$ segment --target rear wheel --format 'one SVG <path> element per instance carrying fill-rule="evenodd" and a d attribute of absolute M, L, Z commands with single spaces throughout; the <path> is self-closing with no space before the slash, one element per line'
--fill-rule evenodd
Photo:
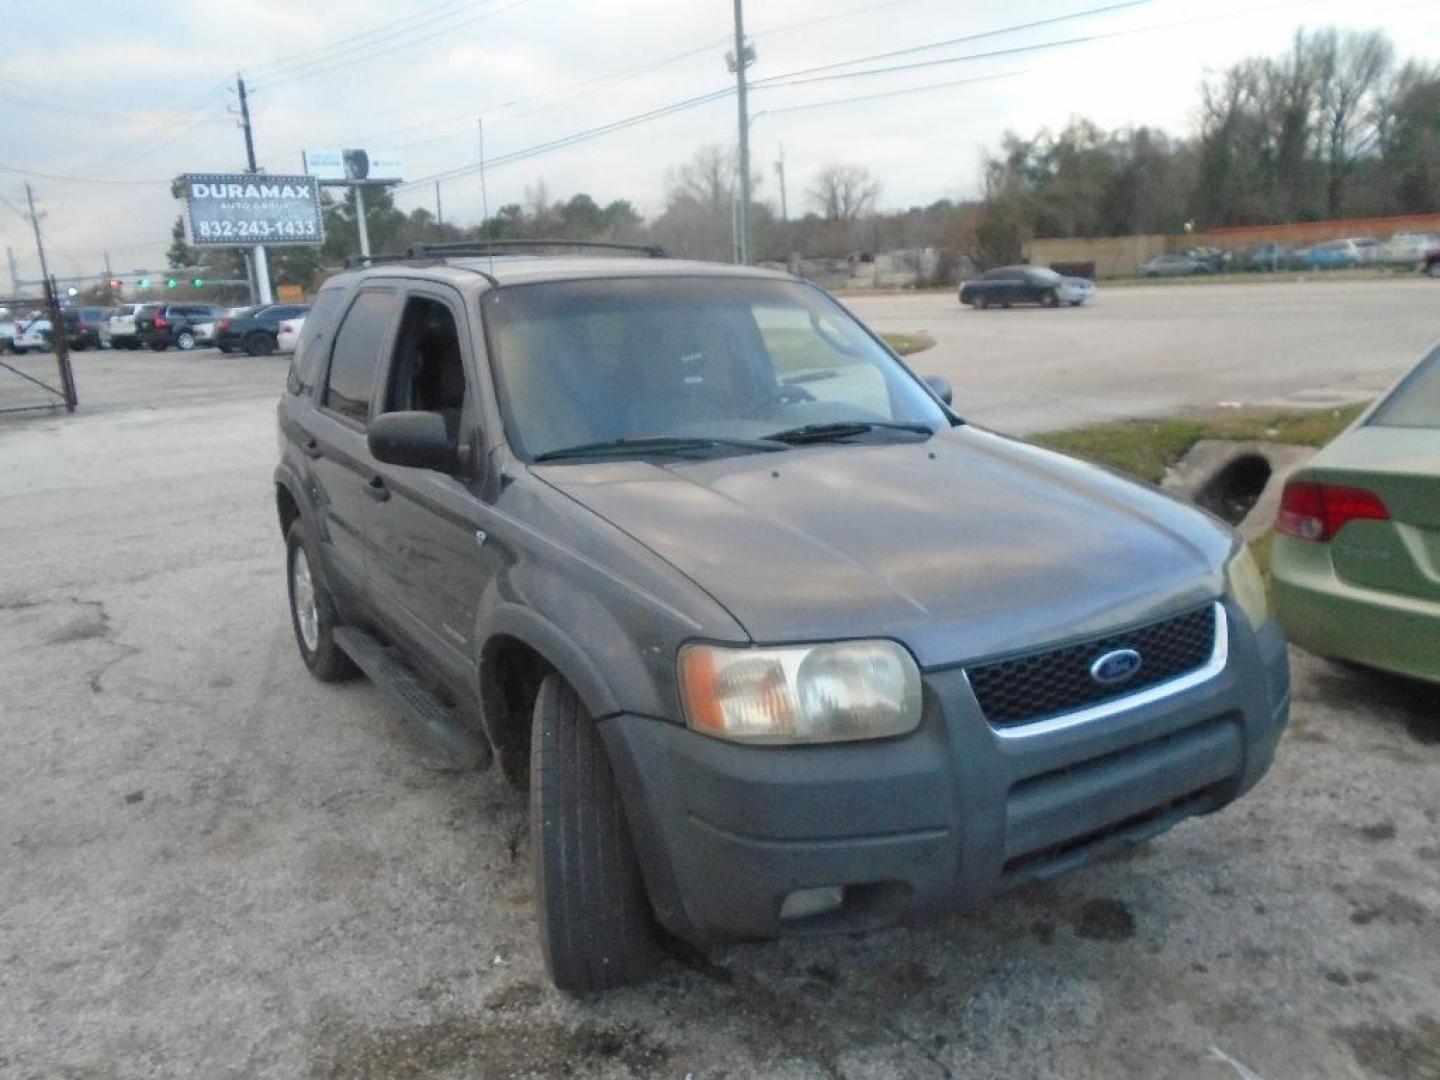
<path fill-rule="evenodd" d="M 187 351 L 193 349 L 196 343 L 195 335 L 191 331 L 185 330 L 176 335 L 175 343 L 180 350 Z"/>
<path fill-rule="evenodd" d="M 1044 307 L 1055 308 L 1059 306 L 1060 301 L 1057 291 L 1053 289 L 1049 289 L 1041 294 L 1040 302 Z"/>
<path fill-rule="evenodd" d="M 571 687 L 553 672 L 542 681 L 534 704 L 531 743 L 530 804 L 532 857 L 537 917 L 545 965 L 557 988 L 576 992 L 601 991 L 642 980 L 652 973 L 658 960 L 656 933 L 615 778 L 596 725 Z"/>
<path fill-rule="evenodd" d="M 167 343 L 158 340 L 151 343 L 150 348 L 154 351 L 158 352 L 165 351 L 168 347 Z"/>
<path fill-rule="evenodd" d="M 975 298 L 974 305 L 977 309 L 987 309 L 990 305 L 989 297 L 982 293 Z"/>
<path fill-rule="evenodd" d="M 273 353 L 276 339 L 262 332 L 249 334 L 245 340 L 245 351 L 252 356 L 264 356 Z"/>

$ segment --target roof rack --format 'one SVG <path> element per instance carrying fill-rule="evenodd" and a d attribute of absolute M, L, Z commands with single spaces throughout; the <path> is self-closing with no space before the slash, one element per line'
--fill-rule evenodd
<path fill-rule="evenodd" d="M 664 250 L 660 246 L 604 241 L 535 238 L 527 239 L 486 240 L 431 244 L 413 244 L 407 250 L 407 257 L 413 259 L 462 256 L 483 256 L 493 254 L 502 254 L 538 248 L 573 248 L 631 252 L 653 258 L 665 258 Z"/>

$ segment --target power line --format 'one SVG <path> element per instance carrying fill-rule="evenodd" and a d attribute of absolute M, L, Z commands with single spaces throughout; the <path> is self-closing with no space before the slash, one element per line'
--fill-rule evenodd
<path fill-rule="evenodd" d="M 338 59 L 346 50 L 336 54 L 335 63 L 323 63 L 317 67 L 303 65 L 262 76 L 257 89 L 272 89 L 293 82 L 315 77 L 422 42 L 480 20 L 498 15 L 530 2 L 532 0 L 512 0 L 506 6 L 489 8 L 433 30 L 344 59 Z M 378 45 L 420 27 L 416 25 L 388 38 L 382 38 L 355 48 L 362 49 Z"/>
<path fill-rule="evenodd" d="M 55 181 L 69 183 L 112 185 L 167 185 L 172 182 L 167 179 L 127 179 L 67 176 L 20 168 L 0 163 L 0 171 Z"/>
<path fill-rule="evenodd" d="M 1030 73 L 1030 68 L 1014 71 L 929 84 L 902 89 L 862 95 L 857 95 L 811 103 L 762 110 L 751 114 L 751 122 L 760 117 L 823 108 L 852 103 L 883 99 L 1016 77 Z"/>
<path fill-rule="evenodd" d="M 1084 10 L 923 44 L 811 67 L 755 81 L 765 83 L 877 61 L 1025 31 L 1153 3 L 1155 0 L 1123 0 L 1119 2 Z"/>
<path fill-rule="evenodd" d="M 365 45 L 349 45 L 362 38 L 371 37 L 382 40 L 417 27 L 429 24 L 454 14 L 468 6 L 470 0 L 442 0 L 430 7 L 350 35 L 332 40 L 328 43 L 281 56 L 252 66 L 250 70 L 252 77 L 265 70 L 275 75 L 278 71 L 310 63 L 328 62 L 333 56 L 326 57 L 322 54 L 334 52 L 338 55 L 350 49 L 340 47 L 361 48 Z M 446 7 L 453 10 L 442 12 Z M 373 41 L 365 44 L 370 45 L 377 43 Z"/>
<path fill-rule="evenodd" d="M 603 124 L 486 160 L 486 169 L 513 163 L 597 137 L 725 98 L 734 93 L 732 86 L 724 88 Z M 417 178 L 397 186 L 396 190 L 404 190 L 441 180 L 455 179 L 478 171 L 478 165 L 471 164 Z"/>
<path fill-rule="evenodd" d="M 758 85 L 768 88 L 803 85 L 910 71 L 951 64 L 1011 56 L 1162 31 L 1291 8 L 1310 6 L 1318 0 L 1294 0 L 1287 3 L 1220 13 L 1147 26 L 1081 35 L 1074 37 L 962 55 L 861 70 L 799 78 L 813 71 L 823 71 L 842 66 L 864 62 L 865 58 L 769 77 L 756 81 Z M 919 51 L 929 47 L 921 46 L 907 51 Z M 990 36 L 1000 31 L 993 31 L 979 36 Z"/>

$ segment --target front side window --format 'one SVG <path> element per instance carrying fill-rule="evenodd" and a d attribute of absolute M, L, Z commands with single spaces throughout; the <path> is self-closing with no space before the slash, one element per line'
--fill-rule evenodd
<path fill-rule="evenodd" d="M 346 313 L 335 338 L 322 406 L 346 418 L 363 423 L 367 420 L 370 399 L 381 350 L 389 329 L 395 306 L 395 292 L 389 289 L 367 289 L 360 292 Z"/>
<path fill-rule="evenodd" d="M 454 425 L 464 404 L 466 386 L 460 341 L 454 317 L 449 307 L 439 301 L 424 297 L 412 297 L 406 303 L 397 337 L 384 403 L 384 411 L 415 411 L 438 412 Z"/>
<path fill-rule="evenodd" d="M 298 338 L 292 359 L 288 384 L 292 393 L 306 393 L 313 387 L 325 354 L 324 342 L 337 317 L 344 292 L 340 287 L 320 291 Z"/>
<path fill-rule="evenodd" d="M 518 453 L 529 457 L 598 442 L 687 438 L 754 442 L 803 427 L 844 424 L 872 425 L 883 438 L 886 425 L 910 425 L 927 434 L 949 423 L 945 414 L 918 381 L 841 308 L 815 289 L 792 282 L 707 277 L 559 282 L 512 287 L 485 294 L 483 312 L 510 441 Z"/>
<path fill-rule="evenodd" d="M 1375 426 L 1440 428 L 1440 350 L 1436 350 L 1407 377 L 1376 410 L 1368 422 Z"/>

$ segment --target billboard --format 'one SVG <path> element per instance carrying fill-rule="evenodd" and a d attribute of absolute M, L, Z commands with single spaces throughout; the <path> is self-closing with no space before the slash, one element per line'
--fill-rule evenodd
<path fill-rule="evenodd" d="M 314 177 L 259 174 L 202 174 L 184 174 L 179 180 L 179 192 L 186 202 L 190 241 L 194 246 L 228 246 L 322 244 L 324 236 L 317 181 Z"/>
<path fill-rule="evenodd" d="M 305 172 L 327 185 L 372 184 L 398 183 L 403 181 L 404 175 L 403 159 L 395 153 L 360 149 L 304 150 Z"/>

